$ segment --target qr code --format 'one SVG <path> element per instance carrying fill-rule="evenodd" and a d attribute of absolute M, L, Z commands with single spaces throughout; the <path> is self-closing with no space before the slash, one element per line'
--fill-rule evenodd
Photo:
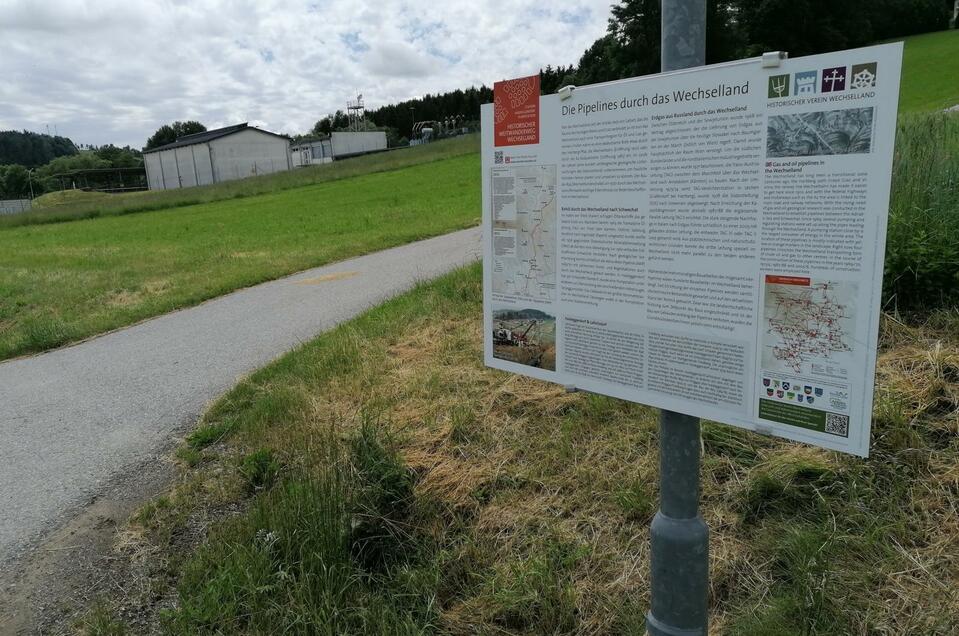
<path fill-rule="evenodd" d="M 504 152 L 502 151 L 495 151 L 494 154 L 494 163 L 497 164 L 502 164 L 503 162 L 503 158 Z"/>
<path fill-rule="evenodd" d="M 826 413 L 825 432 L 845 437 L 848 437 L 849 416 L 840 414 Z"/>

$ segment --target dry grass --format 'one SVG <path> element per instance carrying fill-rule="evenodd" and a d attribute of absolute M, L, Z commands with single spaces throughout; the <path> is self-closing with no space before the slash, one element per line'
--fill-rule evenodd
<path fill-rule="evenodd" d="M 236 487 L 235 458 L 260 448 L 275 449 L 289 472 L 310 467 L 318 458 L 305 452 L 332 426 L 343 433 L 372 418 L 393 438 L 403 459 L 416 476 L 414 525 L 426 540 L 426 565 L 435 575 L 436 632 L 455 634 L 639 634 L 648 600 L 648 525 L 658 498 L 657 428 L 654 410 L 593 395 L 565 393 L 560 387 L 483 368 L 476 272 L 458 277 L 456 297 L 428 286 L 356 326 L 342 329 L 251 380 L 207 414 L 207 426 L 234 434 L 194 469 L 195 478 L 168 515 L 180 528 L 243 506 L 242 489 Z M 711 621 L 713 633 L 757 634 L 826 633 L 883 634 L 949 634 L 959 623 L 959 339 L 953 325 L 907 325 L 889 318 L 883 322 L 872 457 L 866 461 L 706 422 L 703 428 L 703 514 L 711 528 Z M 158 545 L 155 528 L 144 535 Z"/>

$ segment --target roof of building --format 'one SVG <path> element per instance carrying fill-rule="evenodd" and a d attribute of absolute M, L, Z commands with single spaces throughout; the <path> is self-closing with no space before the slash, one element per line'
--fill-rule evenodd
<path fill-rule="evenodd" d="M 327 136 L 321 136 L 323 137 L 318 137 L 302 138 L 297 140 L 293 140 L 292 144 L 294 147 L 317 144 L 326 142 L 330 142 L 331 137 Z"/>
<path fill-rule="evenodd" d="M 179 147 L 204 143 L 239 132 L 243 130 L 254 130 L 271 135 L 289 140 L 288 136 L 275 133 L 258 128 L 254 126 L 249 126 L 247 122 L 221 128 L 183 136 L 178 138 L 174 142 L 158 147 L 143 151 L 143 154 L 153 153 L 159 151 L 173 149 Z"/>
<path fill-rule="evenodd" d="M 54 174 L 53 177 L 67 177 L 84 175 L 107 174 L 116 174 L 120 173 L 129 174 L 143 174 L 145 170 L 144 166 L 136 166 L 134 167 L 124 167 L 96 168 L 78 169 L 70 170 L 60 173 Z"/>

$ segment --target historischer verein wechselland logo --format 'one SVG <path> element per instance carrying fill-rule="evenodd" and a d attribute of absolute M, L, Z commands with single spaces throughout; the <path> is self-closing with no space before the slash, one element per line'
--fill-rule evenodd
<path fill-rule="evenodd" d="M 847 66 L 838 66 L 802 71 L 789 74 L 778 74 L 768 77 L 768 99 L 781 99 L 791 96 L 805 96 L 818 94 L 837 93 L 849 90 L 856 91 L 871 89 L 877 87 L 878 65 L 875 61 Z"/>

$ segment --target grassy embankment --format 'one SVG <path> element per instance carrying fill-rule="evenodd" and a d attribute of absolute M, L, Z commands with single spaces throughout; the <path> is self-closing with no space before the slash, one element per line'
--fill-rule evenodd
<path fill-rule="evenodd" d="M 475 266 L 419 288 L 310 343 L 245 381 L 213 407 L 179 454 L 186 467 L 179 487 L 141 511 L 120 550 L 152 556 L 140 562 L 139 585 L 117 602 L 127 607 L 148 607 L 146 619 L 174 634 L 231 633 L 364 633 L 639 634 L 648 597 L 648 524 L 657 504 L 657 428 L 653 409 L 592 395 L 564 394 L 563 388 L 486 369 L 482 366 L 479 269 Z M 891 319 L 884 321 L 872 456 L 865 460 L 704 423 L 703 510 L 712 530 L 710 607 L 715 632 L 739 634 L 946 633 L 959 622 L 959 418 L 959 316 L 943 312 L 924 327 L 906 327 Z M 116 622 L 104 608 L 86 625 L 93 634 Z"/>
<path fill-rule="evenodd" d="M 478 152 L 478 135 L 469 135 L 425 145 L 359 157 L 333 163 L 206 186 L 173 190 L 140 192 L 112 195 L 97 193 L 67 193 L 44 196 L 40 200 L 38 209 L 27 214 L 0 217 L 0 228 L 27 225 L 59 222 L 172 208 L 275 193 L 294 188 L 324 183 L 373 173 L 389 171 Z"/>
<path fill-rule="evenodd" d="M 0 358 L 47 349 L 306 268 L 475 225 L 479 218 L 478 157 L 475 152 L 440 161 L 266 194 L 132 215 L 113 216 L 67 223 L 37 225 L 0 229 Z"/>
<path fill-rule="evenodd" d="M 955 80 L 959 75 L 959 30 L 951 30 L 914 36 L 903 39 L 905 43 L 899 107 L 900 113 L 910 113 L 940 111 L 959 104 L 959 83 Z"/>
<path fill-rule="evenodd" d="M 304 346 L 246 380 L 213 406 L 178 454 L 185 467 L 178 487 L 140 511 L 119 549 L 151 557 L 136 561 L 138 581 L 121 599 L 107 600 L 84 626 L 93 634 L 121 628 L 129 613 L 113 614 L 113 605 L 147 608 L 136 617 L 170 633 L 395 633 L 641 634 L 643 610 L 648 604 L 648 524 L 658 502 L 657 429 L 654 409 L 596 396 L 564 393 L 559 387 L 482 368 L 480 272 L 476 266 L 425 285 Z M 903 119 L 896 159 L 889 260 L 896 263 L 889 303 L 926 301 L 925 318 L 908 326 L 892 315 L 883 320 L 871 458 L 863 460 L 705 422 L 703 429 L 703 510 L 712 532 L 710 605 L 714 632 L 731 634 L 948 633 L 959 623 L 959 315 L 946 293 L 957 268 L 937 251 L 956 236 L 959 196 L 952 185 L 959 174 L 959 116 Z"/>

